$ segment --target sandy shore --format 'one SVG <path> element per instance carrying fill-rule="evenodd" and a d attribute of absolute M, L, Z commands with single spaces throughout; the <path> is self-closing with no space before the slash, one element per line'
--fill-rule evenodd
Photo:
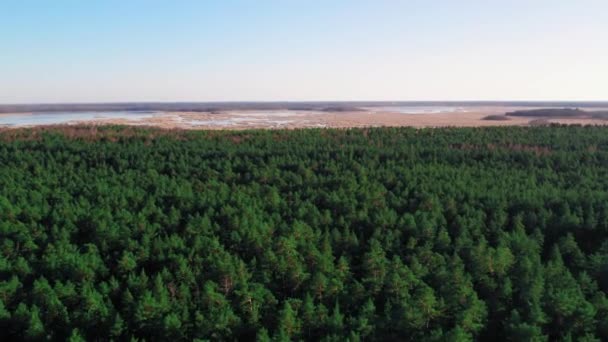
<path fill-rule="evenodd" d="M 521 107 L 468 107 L 447 110 L 443 112 L 424 113 L 420 114 L 405 113 L 384 108 L 361 111 L 334 112 L 277 110 L 255 111 L 251 110 L 212 112 L 162 112 L 143 119 L 115 118 L 98 118 L 79 121 L 71 121 L 66 124 L 91 124 L 100 125 L 113 124 L 162 127 L 163 128 L 203 129 L 221 129 L 284 128 L 288 129 L 301 128 L 324 128 L 373 127 L 391 126 L 438 127 L 523 126 L 538 123 L 539 119 L 522 117 L 508 117 L 508 120 L 491 120 L 483 119 L 490 115 L 497 115 L 501 116 L 510 111 L 525 109 Z M 583 119 L 545 118 L 541 123 L 546 123 L 606 125 L 608 121 L 595 119 Z M 19 115 L 28 116 L 31 122 L 36 114 L 0 114 L 0 127 L 3 118 Z M 23 125 L 13 125 L 4 127 L 19 127 L 37 125 L 30 123 Z"/>

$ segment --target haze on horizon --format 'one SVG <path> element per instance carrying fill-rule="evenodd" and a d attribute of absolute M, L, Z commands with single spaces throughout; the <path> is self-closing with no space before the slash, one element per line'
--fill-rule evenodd
<path fill-rule="evenodd" d="M 608 3 L 604 0 L 472 1 L 357 1 L 347 0 L 325 1 L 198 1 L 120 0 L 92 1 L 5 1 L 0 6 L 0 103 L 167 101 L 284 101 L 421 100 L 558 100 L 595 101 L 607 100 L 608 60 Z"/>

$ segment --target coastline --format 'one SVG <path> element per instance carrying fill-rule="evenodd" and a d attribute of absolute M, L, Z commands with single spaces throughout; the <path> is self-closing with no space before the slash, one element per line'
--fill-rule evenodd
<path fill-rule="evenodd" d="M 350 111 L 281 110 L 233 110 L 206 112 L 159 112 L 152 116 L 138 119 L 103 117 L 59 123 L 58 125 L 116 125 L 149 126 L 173 129 L 235 130 L 252 129 L 287 129 L 310 128 L 344 128 L 367 127 L 474 127 L 503 126 L 522 126 L 544 124 L 608 125 L 608 120 L 592 118 L 568 118 L 556 117 L 540 118 L 520 116 L 503 116 L 508 112 L 522 109 L 522 107 L 483 107 L 475 106 L 428 113 L 405 113 L 385 108 Z M 0 113 L 0 127 L 7 128 L 34 127 L 41 125 L 35 122 L 36 113 Z M 2 125 L 2 118 L 14 117 L 27 118 L 34 123 L 27 124 Z"/>

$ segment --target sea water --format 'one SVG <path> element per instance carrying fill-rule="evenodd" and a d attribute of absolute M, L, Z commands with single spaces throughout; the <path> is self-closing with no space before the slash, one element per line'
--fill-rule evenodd
<path fill-rule="evenodd" d="M 12 114 L 6 115 L 0 113 L 0 126 L 31 126 L 44 125 L 65 124 L 77 122 L 83 122 L 95 120 L 114 119 L 122 119 L 134 121 L 151 118 L 159 114 L 155 112 L 141 112 L 119 111 L 117 112 L 61 112 Z"/>

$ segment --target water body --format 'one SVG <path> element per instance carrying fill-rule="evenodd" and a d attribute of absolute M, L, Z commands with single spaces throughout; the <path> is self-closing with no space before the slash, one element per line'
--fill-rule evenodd
<path fill-rule="evenodd" d="M 266 125 L 277 126 L 289 124 L 295 121 L 293 120 L 271 120 L 264 118 L 255 118 L 233 117 L 234 118 L 221 119 L 199 120 L 184 120 L 183 122 L 189 125 L 196 126 L 225 126 L 248 125 Z"/>
<path fill-rule="evenodd" d="M 270 119 L 275 118 L 287 118 L 303 116 L 318 115 L 326 114 L 322 112 L 312 111 L 305 111 L 279 110 L 275 110 L 271 111 L 232 111 L 226 112 L 233 116 L 246 117 L 258 117 Z"/>
<path fill-rule="evenodd" d="M 219 114 L 218 118 L 198 119 L 180 118 L 180 122 L 188 125 L 197 126 L 223 126 L 227 127 L 236 126 L 260 126 L 277 127 L 297 123 L 304 124 L 308 122 L 307 117 L 314 114 L 324 114 L 320 112 L 304 112 L 285 110 L 274 110 L 272 111 L 229 111 Z"/>
<path fill-rule="evenodd" d="M 450 113 L 460 113 L 467 112 L 467 109 L 462 107 L 444 106 L 388 106 L 384 107 L 376 107 L 364 108 L 368 110 L 375 112 L 394 112 L 404 114 L 427 114 Z"/>
<path fill-rule="evenodd" d="M 65 124 L 98 120 L 111 119 L 123 119 L 131 121 L 136 121 L 151 118 L 160 114 L 157 112 L 141 112 L 120 111 L 116 112 L 56 112 L 44 113 L 20 114 L 0 115 L 0 126 L 33 126 L 44 125 Z"/>

